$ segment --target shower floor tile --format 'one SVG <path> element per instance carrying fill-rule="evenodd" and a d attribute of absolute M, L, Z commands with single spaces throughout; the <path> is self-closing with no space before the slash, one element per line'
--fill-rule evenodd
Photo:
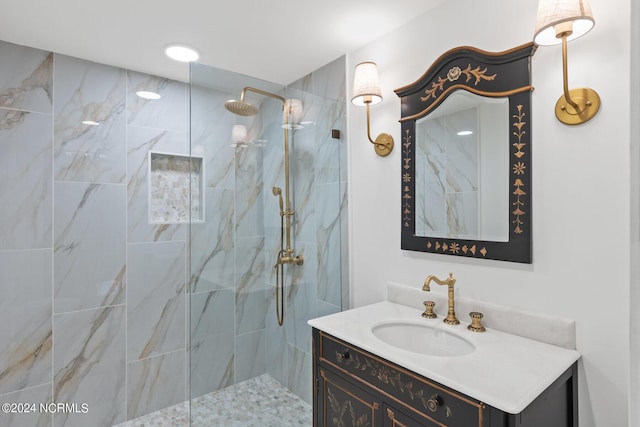
<path fill-rule="evenodd" d="M 312 407 L 287 389 L 268 375 L 264 374 L 236 385 L 195 398 L 191 401 L 192 427 L 277 427 L 302 426 L 307 427 L 312 425 Z M 118 425 L 118 427 L 189 427 L 189 402 L 185 402 Z"/>

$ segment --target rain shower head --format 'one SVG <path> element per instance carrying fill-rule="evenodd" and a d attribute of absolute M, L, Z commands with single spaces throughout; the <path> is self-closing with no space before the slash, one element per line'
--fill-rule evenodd
<path fill-rule="evenodd" d="M 242 116 L 253 116 L 257 114 L 258 110 L 254 105 L 250 103 L 243 100 L 228 100 L 224 105 L 227 110 L 235 114 Z"/>
<path fill-rule="evenodd" d="M 251 87 L 245 87 L 242 91 L 241 95 L 240 100 L 230 100 L 225 103 L 225 108 L 229 111 L 235 114 L 243 116 L 253 116 L 257 114 L 258 108 L 253 105 L 245 100 L 245 95 L 247 91 L 253 92 L 276 99 L 280 100 L 284 106 L 286 99 L 278 95 L 265 91 Z"/>

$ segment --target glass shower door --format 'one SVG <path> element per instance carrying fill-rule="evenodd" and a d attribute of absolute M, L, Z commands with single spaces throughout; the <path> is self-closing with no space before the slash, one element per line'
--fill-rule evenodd
<path fill-rule="evenodd" d="M 214 425 L 311 425 L 311 331 L 306 323 L 308 319 L 341 310 L 347 297 L 342 285 L 347 274 L 346 251 L 346 174 L 344 170 L 345 141 L 332 139 L 330 130 L 344 125 L 344 85 L 329 79 L 339 76 L 344 81 L 344 58 L 286 87 L 194 63 L 191 69 L 191 153 L 195 165 L 201 157 L 203 166 L 192 178 L 192 220 L 190 226 L 189 306 L 191 425 L 209 426 Z M 289 198 L 291 209 L 290 245 L 295 254 L 304 257 L 303 265 L 286 263 L 283 276 L 277 281 L 276 270 L 285 232 L 281 227 L 286 210 L 285 155 L 285 130 L 289 152 Z M 283 129 L 283 103 L 279 98 L 299 98 L 305 110 L 301 122 L 287 130 Z M 248 101 L 257 108 L 254 116 L 239 116 L 224 108 L 229 99 Z M 322 84 L 335 88 L 335 96 L 315 93 Z M 276 301 L 276 287 L 284 284 L 283 302 Z M 278 321 L 276 305 L 284 311 L 282 326 Z M 241 94 L 246 87 L 259 89 Z"/>

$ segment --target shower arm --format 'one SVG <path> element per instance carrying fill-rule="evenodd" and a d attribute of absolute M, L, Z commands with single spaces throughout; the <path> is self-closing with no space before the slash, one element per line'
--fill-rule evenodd
<path fill-rule="evenodd" d="M 283 97 L 263 90 L 251 87 L 246 87 L 242 89 L 240 101 L 244 101 L 245 95 L 247 91 L 255 92 L 256 93 L 269 97 L 280 100 L 283 104 L 283 108 L 286 101 L 287 100 Z"/>

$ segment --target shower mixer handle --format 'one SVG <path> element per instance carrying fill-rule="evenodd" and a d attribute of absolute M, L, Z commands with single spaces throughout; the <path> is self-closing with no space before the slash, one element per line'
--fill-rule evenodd
<path fill-rule="evenodd" d="M 302 265 L 304 262 L 304 257 L 301 255 L 294 256 L 292 249 L 286 249 L 279 252 L 275 268 L 279 265 L 289 264 Z"/>

